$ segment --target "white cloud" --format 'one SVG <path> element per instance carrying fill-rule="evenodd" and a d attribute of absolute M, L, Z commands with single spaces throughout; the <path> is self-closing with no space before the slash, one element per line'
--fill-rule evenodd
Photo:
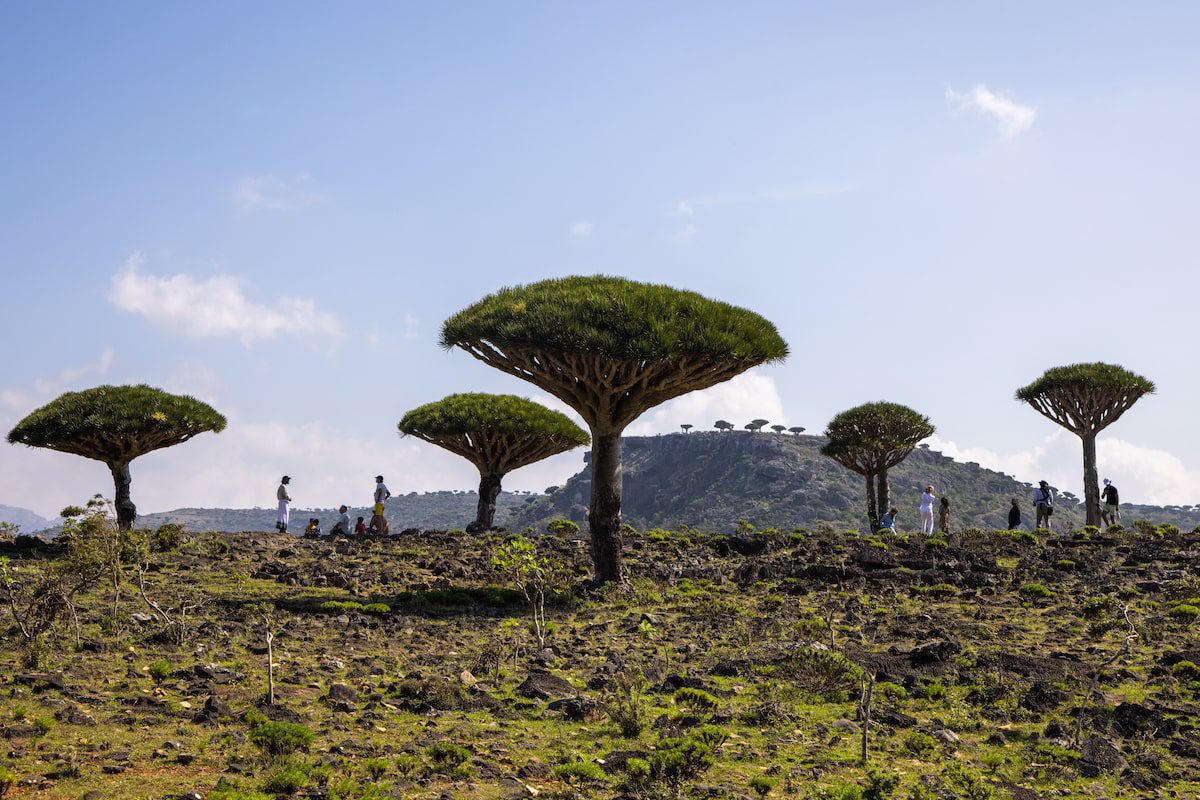
<path fill-rule="evenodd" d="M 135 252 L 114 277 L 108 295 L 109 301 L 119 309 L 140 315 L 154 323 L 196 339 L 236 335 L 246 346 L 259 339 L 272 339 L 281 334 L 338 337 L 342 335 L 341 324 L 333 314 L 318 310 L 312 298 L 282 297 L 269 306 L 253 302 L 244 295 L 239 278 L 223 274 L 202 280 L 186 273 L 165 276 L 145 275 L 139 271 L 145 259 Z"/>
<path fill-rule="evenodd" d="M 1155 505 L 1200 503 L 1200 470 L 1188 467 L 1181 458 L 1169 452 L 1101 434 L 1097 442 L 1097 461 L 1100 478 L 1110 477 L 1119 488 L 1123 502 Z M 1082 453 L 1080 439 L 1064 431 L 1055 431 L 1031 448 L 1005 453 L 978 447 L 963 447 L 936 435 L 929 440 L 931 448 L 961 461 L 974 461 L 983 466 L 1010 474 L 1022 481 L 1031 483 L 1044 479 L 1063 490 L 1082 496 Z"/>
<path fill-rule="evenodd" d="M 725 419 L 740 429 L 751 420 L 759 418 L 766 419 L 772 424 L 786 424 L 786 415 L 774 379 L 755 370 L 750 370 L 730 380 L 707 389 L 683 395 L 650 410 L 628 427 L 626 435 L 651 435 L 659 433 L 675 433 L 680 431 L 680 425 L 686 423 L 694 425 L 696 430 L 710 430 L 717 419 Z"/>
<path fill-rule="evenodd" d="M 569 232 L 570 238 L 581 239 L 590 238 L 594 231 L 594 224 L 589 221 L 577 221 L 570 226 Z"/>
<path fill-rule="evenodd" d="M 1037 111 L 1035 107 L 1014 102 L 1006 93 L 996 94 L 980 83 L 965 93 L 959 93 L 948 87 L 945 93 L 947 101 L 958 111 L 973 111 L 983 114 L 998 125 L 1003 138 L 1012 139 L 1030 129 L 1034 123 Z"/>
<path fill-rule="evenodd" d="M 290 178 L 281 178 L 269 175 L 243 177 L 236 184 L 232 194 L 233 202 L 239 210 L 247 213 L 261 211 L 292 211 L 301 209 L 314 205 L 323 198 L 316 190 L 312 176 L 307 173 L 300 173 Z"/>
<path fill-rule="evenodd" d="M 84 388 L 81 384 L 83 378 L 105 375 L 110 368 L 114 357 L 114 350 L 106 346 L 95 361 L 82 366 L 65 368 L 53 377 L 40 377 L 34 380 L 31 390 L 9 387 L 0 389 L 0 423 L 13 422 L 64 391 Z M 10 421 L 7 417 L 11 414 L 18 415 Z"/>

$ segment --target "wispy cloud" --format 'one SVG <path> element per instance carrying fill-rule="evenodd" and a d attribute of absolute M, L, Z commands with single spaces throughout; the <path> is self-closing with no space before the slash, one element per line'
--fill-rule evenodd
<path fill-rule="evenodd" d="M 848 182 L 821 186 L 799 186 L 772 188 L 743 192 L 709 193 L 681 199 L 670 204 L 664 211 L 667 218 L 678 221 L 670 236 L 673 241 L 684 244 L 692 243 L 700 232 L 696 218 L 705 209 L 761 203 L 781 203 L 837 196 L 856 190 L 860 184 Z"/>
<path fill-rule="evenodd" d="M 576 239 L 584 239 L 589 238 L 593 235 L 594 229 L 594 224 L 589 221 L 577 221 L 572 224 L 569 229 L 569 237 Z"/>
<path fill-rule="evenodd" d="M 966 93 L 959 93 L 948 87 L 945 92 L 948 103 L 959 112 L 970 111 L 979 113 L 996 123 L 1003 138 L 1012 139 L 1027 131 L 1033 126 L 1037 112 L 1035 107 L 1018 103 L 1011 99 L 1007 93 L 996 93 L 979 83 Z"/>
<path fill-rule="evenodd" d="M 95 361 L 79 366 L 66 367 L 53 376 L 39 378 L 34 381 L 31 389 L 11 387 L 0 388 L 0 425 L 10 421 L 5 412 L 23 415 L 32 410 L 34 406 L 45 402 L 61 392 L 82 388 L 81 383 L 84 378 L 104 376 L 109 370 L 114 358 L 114 350 L 110 347 L 105 347 Z"/>
<path fill-rule="evenodd" d="M 232 198 L 236 207 L 242 212 L 274 211 L 294 211 L 314 205 L 322 199 L 322 195 L 317 191 L 312 176 L 307 173 L 300 173 L 288 179 L 270 175 L 248 176 L 241 178 L 237 183 L 232 193 Z"/>
<path fill-rule="evenodd" d="M 201 279 L 185 273 L 163 276 L 147 275 L 139 271 L 145 259 L 135 252 L 113 278 L 108 295 L 109 301 L 119 309 L 139 315 L 154 323 L 196 339 L 236 336 L 246 345 L 262 339 L 273 339 L 281 334 L 319 336 L 338 338 L 342 335 L 341 324 L 335 316 L 319 309 L 310 297 L 282 297 L 269 304 L 253 302 L 243 292 L 240 279 L 227 274 Z"/>

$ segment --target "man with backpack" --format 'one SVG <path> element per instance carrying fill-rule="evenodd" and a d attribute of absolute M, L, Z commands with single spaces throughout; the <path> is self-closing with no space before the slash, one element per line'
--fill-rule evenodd
<path fill-rule="evenodd" d="M 1053 491 L 1045 480 L 1041 480 L 1038 487 L 1034 492 L 1033 500 L 1036 512 L 1036 521 L 1035 528 L 1050 528 L 1050 518 L 1053 512 Z"/>
<path fill-rule="evenodd" d="M 1105 525 L 1111 526 L 1120 521 L 1119 498 L 1119 494 L 1117 488 L 1108 477 L 1103 480 L 1104 486 L 1101 495 L 1104 504 L 1101 509 L 1101 518 Z"/>

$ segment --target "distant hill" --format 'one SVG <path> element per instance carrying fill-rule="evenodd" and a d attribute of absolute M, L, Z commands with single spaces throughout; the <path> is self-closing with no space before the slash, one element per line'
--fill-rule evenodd
<path fill-rule="evenodd" d="M 439 530 L 462 529 L 476 517 L 477 492 L 439 491 L 391 497 L 386 504 L 389 523 L 393 532 L 408 528 Z M 168 522 L 180 523 L 188 531 L 273 531 L 275 527 L 276 508 L 227 509 L 183 508 L 171 511 L 138 516 L 138 527 L 152 528 Z M 320 519 L 323 531 L 327 531 L 336 519 L 337 509 L 305 509 L 293 507 L 289 529 L 301 533 L 310 516 Z M 506 518 L 540 495 L 502 492 L 497 501 L 497 525 L 504 525 Z M 368 523 L 372 512 L 367 508 L 355 508 L 348 511 L 352 520 L 362 515 Z"/>
<path fill-rule="evenodd" d="M 623 439 L 623 519 L 639 529 L 685 525 L 713 532 L 728 532 L 742 519 L 760 528 L 812 527 L 824 523 L 858 529 L 865 527 L 864 479 L 819 454 L 825 439 L 817 436 L 739 432 L 702 432 Z M 1006 527 L 1011 498 L 1017 498 L 1027 526 L 1033 522 L 1032 487 L 1010 476 L 970 463 L 961 463 L 932 450 L 918 449 L 890 474 L 892 501 L 900 510 L 899 529 L 916 527 L 918 498 L 924 486 L 934 484 L 938 495 L 950 498 L 953 528 L 975 526 L 987 529 Z M 582 524 L 586 521 L 591 481 L 590 464 L 553 494 L 534 500 L 507 522 L 508 528 L 541 527 L 551 518 L 566 517 Z M 1200 523 L 1200 512 L 1174 507 L 1123 505 L 1122 514 L 1126 524 L 1135 519 L 1173 523 L 1188 530 Z M 1054 517 L 1054 524 L 1082 525 L 1082 509 L 1072 494 L 1061 496 Z"/>
<path fill-rule="evenodd" d="M 55 521 L 48 520 L 27 509 L 4 505 L 0 505 L 0 522 L 5 522 L 19 526 L 22 533 L 33 533 L 50 528 L 57 524 Z"/>

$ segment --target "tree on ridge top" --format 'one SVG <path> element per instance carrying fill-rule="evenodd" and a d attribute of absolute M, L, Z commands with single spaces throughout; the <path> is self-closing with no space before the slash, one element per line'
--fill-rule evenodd
<path fill-rule="evenodd" d="M 751 311 L 671 287 L 598 275 L 567 277 L 502 289 L 449 318 L 443 325 L 441 342 L 446 348 L 459 347 L 485 363 L 533 383 L 573 407 L 591 428 L 593 477 L 589 521 L 596 581 L 624 581 L 620 506 L 621 502 L 620 438 L 624 428 L 646 410 L 682 394 L 720 383 L 760 364 L 784 359 L 788 347 L 770 322 Z"/>
<path fill-rule="evenodd" d="M 1017 390 L 1014 399 L 1027 403 L 1041 414 L 1080 437 L 1083 449 L 1084 485 L 1087 525 L 1101 525 L 1099 484 L 1096 461 L 1096 437 L 1099 432 L 1117 420 L 1143 396 L 1156 392 L 1153 382 L 1120 366 L 1099 362 L 1091 362 L 1052 368 L 1030 384 Z"/>
<path fill-rule="evenodd" d="M 888 482 L 888 470 L 902 462 L 921 440 L 932 435 L 936 430 L 927 417 L 906 406 L 888 402 L 873 402 L 854 407 L 835 416 L 827 426 L 824 434 L 829 440 L 821 449 L 822 454 L 864 477 L 866 481 L 867 514 L 872 534 L 879 529 L 881 510 L 885 512 L 890 504 L 890 490 Z"/>
<path fill-rule="evenodd" d="M 113 476 L 118 525 L 123 530 L 131 529 L 136 519 L 136 507 L 130 496 L 131 477 L 129 469 L 130 462 L 145 453 L 182 443 L 204 431 L 220 432 L 226 427 L 226 419 L 206 403 L 186 395 L 174 395 L 146 385 L 104 385 L 76 392 L 68 392 L 30 413 L 11 430 L 7 437 L 9 443 L 46 448 L 105 462 Z"/>
<path fill-rule="evenodd" d="M 468 459 L 476 466 L 480 474 L 479 494 L 476 519 L 467 530 L 489 530 L 493 525 L 497 499 L 504 475 L 516 469 L 589 443 L 588 435 L 565 415 L 527 399 L 516 396 L 479 393 L 466 393 L 452 395 L 409 411 L 397 425 L 401 434 L 422 439 Z"/>

